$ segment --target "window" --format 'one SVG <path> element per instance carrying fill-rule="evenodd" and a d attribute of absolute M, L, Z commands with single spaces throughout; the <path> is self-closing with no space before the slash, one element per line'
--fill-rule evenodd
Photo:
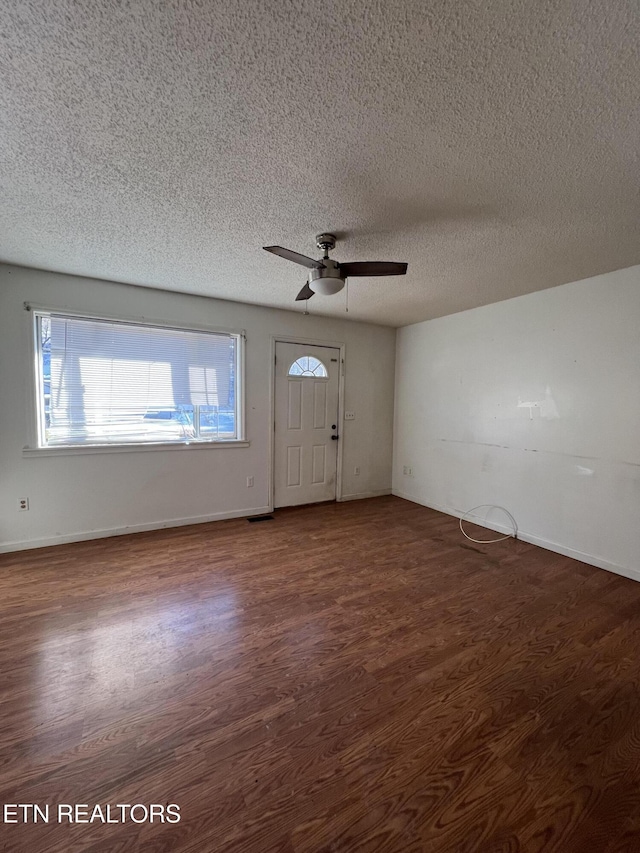
<path fill-rule="evenodd" d="M 232 441 L 241 439 L 239 400 L 240 335 L 180 329 L 35 311 L 38 388 L 38 443 L 40 447 Z"/>
<path fill-rule="evenodd" d="M 315 357 L 309 356 L 303 356 L 294 361 L 290 367 L 288 373 L 289 376 L 314 376 L 318 378 L 328 378 L 328 373 L 323 363 Z"/>

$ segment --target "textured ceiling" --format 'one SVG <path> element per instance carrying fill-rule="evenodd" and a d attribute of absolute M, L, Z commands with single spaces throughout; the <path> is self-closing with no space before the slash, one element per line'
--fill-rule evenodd
<path fill-rule="evenodd" d="M 278 244 L 315 256 L 314 234 L 327 229 L 339 235 L 336 260 L 392 259 L 410 263 L 406 278 L 352 279 L 349 289 L 350 318 L 401 325 L 522 294 L 640 262 L 639 58 L 640 8 L 636 0 L 403 0 L 180 0 L 66 0 L 3 0 L 0 24 L 0 259 L 13 263 L 186 292 L 303 310 L 293 299 L 305 280 L 305 270 L 262 251 L 261 245 Z M 313 313 L 344 315 L 344 292 L 332 297 L 315 296 L 308 306 Z"/>

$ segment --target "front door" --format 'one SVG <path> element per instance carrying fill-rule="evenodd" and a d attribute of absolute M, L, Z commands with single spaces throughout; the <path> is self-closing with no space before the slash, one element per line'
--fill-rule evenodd
<path fill-rule="evenodd" d="M 340 352 L 337 348 L 277 342 L 275 373 L 275 408 L 274 507 L 283 507 L 336 499 L 336 488 Z"/>

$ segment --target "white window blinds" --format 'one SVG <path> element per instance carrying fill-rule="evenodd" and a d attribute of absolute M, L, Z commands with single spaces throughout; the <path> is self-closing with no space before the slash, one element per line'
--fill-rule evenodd
<path fill-rule="evenodd" d="M 40 350 L 41 446 L 57 445 L 176 441 L 212 441 L 238 438 L 236 395 L 238 387 L 238 335 L 166 328 L 113 321 L 36 313 Z"/>

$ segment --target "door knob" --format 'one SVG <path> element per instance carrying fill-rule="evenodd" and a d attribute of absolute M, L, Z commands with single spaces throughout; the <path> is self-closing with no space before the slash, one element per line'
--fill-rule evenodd
<path fill-rule="evenodd" d="M 337 435 L 333 435 L 332 434 L 331 439 L 335 441 L 338 440 L 339 436 Z"/>

